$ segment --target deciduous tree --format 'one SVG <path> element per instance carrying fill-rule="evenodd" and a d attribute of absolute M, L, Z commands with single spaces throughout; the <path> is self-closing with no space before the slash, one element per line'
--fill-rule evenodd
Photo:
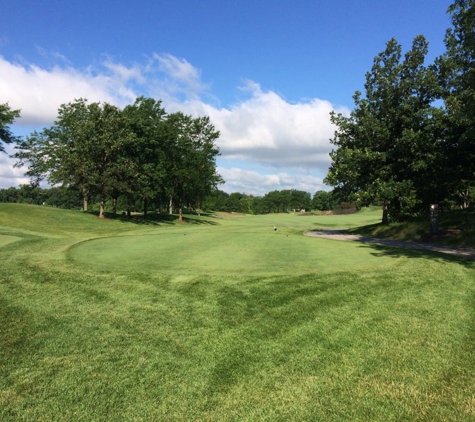
<path fill-rule="evenodd" d="M 17 142 L 18 138 L 12 133 L 9 125 L 13 124 L 16 118 L 20 117 L 20 110 L 12 110 L 7 103 L 3 104 L 0 104 L 0 153 L 5 151 L 3 144 L 4 143 L 8 144 L 13 142 Z"/>
<path fill-rule="evenodd" d="M 448 8 L 453 27 L 447 30 L 445 39 L 446 53 L 436 60 L 439 78 L 446 110 L 444 125 L 446 129 L 445 136 L 444 167 L 447 173 L 446 180 L 451 183 L 452 190 L 459 199 L 460 203 L 466 205 L 470 196 L 470 190 L 475 184 L 475 44 L 475 0 L 457 0 Z"/>
<path fill-rule="evenodd" d="M 331 152 L 332 163 L 325 182 L 335 188 L 336 193 L 356 201 L 361 206 L 376 204 L 383 204 L 383 222 L 401 219 L 418 211 L 423 204 L 419 189 L 428 178 L 426 173 L 432 171 L 433 157 L 439 150 L 441 139 L 434 135 L 432 119 L 437 110 L 432 104 L 437 95 L 438 87 L 435 72 L 424 65 L 424 60 L 429 46 L 423 36 L 419 36 L 414 39 L 411 50 L 402 58 L 401 47 L 395 39 L 389 40 L 384 51 L 375 57 L 372 70 L 366 74 L 365 98 L 357 91 L 354 96 L 355 107 L 349 116 L 331 113 L 331 121 L 337 128 L 334 137 L 331 141 L 337 148 Z"/>

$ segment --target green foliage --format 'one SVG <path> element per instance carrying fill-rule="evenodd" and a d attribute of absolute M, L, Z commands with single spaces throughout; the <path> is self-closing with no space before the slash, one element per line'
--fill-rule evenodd
<path fill-rule="evenodd" d="M 35 132 L 18 146 L 19 151 L 14 155 L 18 160 L 17 167 L 29 163 L 27 175 L 33 178 L 36 184 L 45 177 L 51 185 L 58 184 L 75 187 L 83 191 L 84 203 L 84 209 L 87 210 L 87 198 L 94 193 L 100 195 L 102 205 L 111 188 L 115 168 L 120 162 L 119 157 L 123 149 L 123 144 L 129 141 L 131 134 L 126 132 L 127 128 L 119 109 L 106 103 L 102 105 L 95 103 L 88 104 L 86 100 L 80 99 L 60 107 L 55 125 L 39 133 Z M 101 207 L 101 216 L 104 214 Z"/>
<path fill-rule="evenodd" d="M 401 47 L 394 38 L 388 42 L 385 50 L 375 57 L 371 72 L 366 73 L 365 98 L 357 91 L 354 96 L 355 107 L 348 117 L 332 112 L 331 120 L 338 128 L 331 142 L 338 148 L 331 153 L 332 164 L 325 180 L 339 193 L 363 206 L 374 204 L 382 204 L 384 208 L 383 220 L 399 220 L 416 213 L 425 206 L 427 185 L 432 180 L 438 182 L 439 177 L 436 172 L 441 141 L 438 135 L 437 117 L 441 112 L 431 105 L 439 93 L 435 71 L 424 66 L 424 59 L 427 52 L 427 42 L 421 35 L 414 39 L 412 49 L 402 58 Z"/>
<path fill-rule="evenodd" d="M 22 185 L 18 188 L 12 187 L 4 189 L 0 189 L 0 202 L 7 203 L 27 203 L 39 205 L 44 205 L 67 209 L 81 209 L 82 205 L 82 198 L 81 194 L 77 189 L 64 187 L 55 187 L 47 189 L 41 188 L 35 185 Z"/>
<path fill-rule="evenodd" d="M 123 110 L 109 104 L 90 103 L 83 99 L 61 106 L 58 112 L 58 119 L 53 126 L 39 133 L 35 132 L 18 146 L 16 166 L 28 165 L 27 175 L 37 184 L 45 178 L 52 185 L 58 184 L 79 189 L 83 194 L 85 211 L 90 197 L 99 196 L 99 215 L 103 218 L 107 199 L 112 198 L 114 213 L 120 196 L 126 196 L 128 215 L 138 197 L 146 214 L 149 202 L 167 199 L 173 200 L 181 210 L 184 205 L 199 208 L 201 200 L 222 180 L 216 172 L 215 157 L 220 153 L 214 142 L 220 136 L 207 117 L 194 118 L 178 113 L 166 115 L 160 101 L 141 97 Z"/>
<path fill-rule="evenodd" d="M 222 180 L 216 171 L 215 159 L 220 153 L 214 142 L 219 136 L 219 132 L 215 130 L 208 117 L 193 118 L 178 112 L 167 116 L 166 123 L 166 174 L 164 192 L 177 207 L 181 216 L 183 206 L 190 206 L 194 208 L 200 208 L 201 203 Z"/>
<path fill-rule="evenodd" d="M 338 202 L 333 193 L 319 190 L 315 193 L 312 199 L 312 206 L 314 210 L 324 211 L 337 209 L 338 205 Z"/>
<path fill-rule="evenodd" d="M 311 197 L 309 193 L 295 189 L 288 190 L 279 190 L 268 192 L 262 197 L 247 194 L 239 192 L 234 192 L 230 194 L 217 190 L 213 191 L 206 199 L 204 208 L 216 211 L 234 212 L 255 215 L 260 214 L 275 213 L 306 210 L 312 207 Z"/>
<path fill-rule="evenodd" d="M 18 138 L 14 136 L 10 129 L 9 125 L 13 123 L 16 118 L 20 117 L 20 110 L 12 110 L 7 103 L 4 104 L 0 104 L 0 152 L 5 152 L 4 147 L 1 143 L 8 143 L 17 142 Z"/>
<path fill-rule="evenodd" d="M 358 91 L 354 96 L 355 106 L 349 117 L 332 113 L 331 120 L 338 128 L 332 141 L 336 148 L 331 154 L 332 165 L 326 179 L 327 184 L 335 187 L 335 194 L 357 201 L 361 205 L 378 204 L 383 206 L 383 221 L 400 221 L 409 217 L 425 213 L 430 203 L 440 203 L 446 208 L 457 206 L 467 208 L 473 204 L 473 189 L 475 185 L 475 75 L 475 2 L 471 0 L 456 0 L 448 9 L 453 27 L 447 30 L 445 41 L 447 51 L 430 66 L 424 65 L 424 59 L 428 49 L 426 40 L 421 36 L 415 38 L 411 49 L 402 60 L 401 47 L 394 39 L 389 41 L 385 50 L 376 57 L 371 72 L 367 72 L 364 99 Z M 443 99 L 445 107 L 434 107 L 434 100 Z"/>
<path fill-rule="evenodd" d="M 210 194 L 205 197 L 201 205 L 204 210 L 217 211 L 229 211 L 226 209 L 226 205 L 229 194 L 225 192 L 218 189 L 213 189 Z"/>
<path fill-rule="evenodd" d="M 448 9 L 453 26 L 447 31 L 445 39 L 446 53 L 437 59 L 435 68 L 437 69 L 445 106 L 444 124 L 446 128 L 445 137 L 445 149 L 444 154 L 446 159 L 444 164 L 447 170 L 447 178 L 451 183 L 453 193 L 451 198 L 464 207 L 470 205 L 469 192 L 475 184 L 475 119 L 473 111 L 475 107 L 475 2 L 471 0 L 456 0 Z"/>
<path fill-rule="evenodd" d="M 311 195 L 307 192 L 294 189 L 289 190 L 277 190 L 267 193 L 263 198 L 263 206 L 266 211 L 271 213 L 282 212 L 298 211 L 311 208 Z"/>

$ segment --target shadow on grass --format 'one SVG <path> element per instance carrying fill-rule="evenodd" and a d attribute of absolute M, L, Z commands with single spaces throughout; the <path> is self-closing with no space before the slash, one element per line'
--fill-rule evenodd
<path fill-rule="evenodd" d="M 438 233 L 432 237 L 430 230 L 429 216 L 420 216 L 404 222 L 393 222 L 385 226 L 381 222 L 374 224 L 352 228 L 344 231 L 346 233 L 367 236 L 375 236 L 383 238 L 389 238 L 429 242 L 436 244 L 475 248 L 475 212 L 468 210 L 453 210 L 442 212 L 439 217 L 438 228 Z"/>
<path fill-rule="evenodd" d="M 377 257 L 387 257 L 398 258 L 402 257 L 409 258 L 430 258 L 442 262 L 447 262 L 458 263 L 468 268 L 475 268 L 475 257 L 471 256 L 460 256 L 453 254 L 444 253 L 439 251 L 433 250 L 413 248 L 409 246 L 395 246 L 385 245 L 363 241 L 360 247 L 363 248 L 370 248 L 374 250 L 371 254 Z"/>
<path fill-rule="evenodd" d="M 354 234 L 356 234 L 366 236 L 372 236 L 374 232 L 377 228 L 381 226 L 381 223 L 374 223 L 376 224 L 365 225 L 367 226 L 362 226 L 345 230 L 342 230 L 343 233 Z"/>
<path fill-rule="evenodd" d="M 105 219 L 119 221 L 125 223 L 130 223 L 140 225 L 153 226 L 157 226 L 165 224 L 172 225 L 180 222 L 177 215 L 171 214 L 151 213 L 146 216 L 142 214 L 135 214 L 129 217 L 119 214 L 105 212 Z M 200 217 L 208 217 L 208 214 L 201 214 L 201 216 L 195 216 L 194 218 L 184 217 L 182 223 L 187 223 L 195 225 L 218 225 L 217 222 L 204 219 Z M 99 216 L 99 213 L 94 211 L 89 211 L 88 213 L 97 217 Z"/>

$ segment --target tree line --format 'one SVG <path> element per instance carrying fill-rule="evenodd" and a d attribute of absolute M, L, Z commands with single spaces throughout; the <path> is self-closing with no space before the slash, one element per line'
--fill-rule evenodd
<path fill-rule="evenodd" d="M 322 211 L 333 210 L 350 205 L 341 202 L 330 192 L 319 190 L 312 196 L 308 192 L 295 189 L 288 189 L 286 190 L 275 190 L 267 193 L 263 196 L 248 195 L 244 193 L 236 192 L 229 194 L 220 190 L 215 190 L 208 196 L 204 202 L 205 209 L 228 212 L 236 212 L 248 214 L 260 214 L 317 210 Z"/>
<path fill-rule="evenodd" d="M 439 203 L 442 207 L 473 206 L 475 178 L 475 0 L 457 0 L 447 9 L 454 27 L 447 30 L 445 38 L 446 52 L 431 64 L 425 65 L 429 45 L 423 36 L 416 36 L 410 49 L 403 57 L 401 45 L 393 38 L 388 42 L 384 51 L 376 56 L 371 71 L 366 73 L 365 94 L 357 91 L 353 97 L 355 105 L 349 116 L 331 113 L 331 121 L 338 127 L 331 142 L 336 147 L 331 153 L 332 164 L 324 182 L 333 187 L 335 194 L 355 202 L 360 206 L 378 204 L 383 207 L 383 223 L 402 220 L 427 212 L 431 203 Z"/>
<path fill-rule="evenodd" d="M 324 211 L 351 207 L 355 205 L 342 202 L 331 192 L 319 190 L 312 197 L 309 192 L 293 189 L 272 191 L 262 196 L 256 196 L 238 192 L 228 193 L 218 189 L 213 189 L 210 194 L 205 197 L 201 203 L 201 207 L 204 211 L 213 212 L 219 211 L 252 214 L 262 214 L 283 212 L 315 210 Z M 81 191 L 74 187 L 67 187 L 63 186 L 47 188 L 42 188 L 34 184 L 0 189 L 0 203 L 22 203 L 49 206 L 66 209 L 83 209 L 83 199 Z M 134 202 L 129 202 L 125 196 L 119 196 L 117 201 L 107 200 L 104 206 L 105 211 L 115 212 L 115 208 L 121 211 L 129 208 L 133 211 L 143 213 L 145 202 L 139 197 L 135 197 Z M 89 207 L 91 211 L 100 211 L 100 195 L 91 196 Z M 157 211 L 167 211 L 165 206 Z"/>
<path fill-rule="evenodd" d="M 146 215 L 149 207 L 159 208 L 165 204 L 171 213 L 173 208 L 177 209 L 181 220 L 183 206 L 199 208 L 202 200 L 222 181 L 216 170 L 215 158 L 220 154 L 215 142 L 219 135 L 207 116 L 195 118 L 179 112 L 167 114 L 159 101 L 149 98 L 139 97 L 134 103 L 122 109 L 107 103 L 89 103 L 85 98 L 61 105 L 54 125 L 39 132 L 35 131 L 25 139 L 18 142 L 14 156 L 17 160 L 16 166 L 29 166 L 26 175 L 31 177 L 33 185 L 37 185 L 45 179 L 49 184 L 75 188 L 81 192 L 84 210 L 88 211 L 88 201 L 95 196 L 99 199 L 99 217 L 104 217 L 106 201 L 111 201 L 114 213 L 117 209 L 117 200 L 125 198 L 127 212 L 129 216 L 138 198 L 143 204 L 143 211 Z"/>

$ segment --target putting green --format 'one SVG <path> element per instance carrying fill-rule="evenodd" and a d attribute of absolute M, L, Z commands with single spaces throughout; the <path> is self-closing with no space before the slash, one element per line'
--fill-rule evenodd
<path fill-rule="evenodd" d="M 184 230 L 166 231 L 155 234 L 123 236 L 97 239 L 78 244 L 69 251 L 69 258 L 78 263 L 101 268 L 123 271 L 148 271 L 181 274 L 196 274 L 201 273 L 216 274 L 253 275 L 323 273 L 379 267 L 387 267 L 396 260 L 387 256 L 379 256 L 372 247 L 352 242 L 343 242 L 305 237 L 301 234 L 287 234 L 283 231 L 275 232 L 258 232 L 254 231 L 210 229 L 206 230 Z"/>
<path fill-rule="evenodd" d="M 21 240 L 21 238 L 16 236 L 4 235 L 0 234 L 0 248 L 8 244 L 16 241 Z"/>

